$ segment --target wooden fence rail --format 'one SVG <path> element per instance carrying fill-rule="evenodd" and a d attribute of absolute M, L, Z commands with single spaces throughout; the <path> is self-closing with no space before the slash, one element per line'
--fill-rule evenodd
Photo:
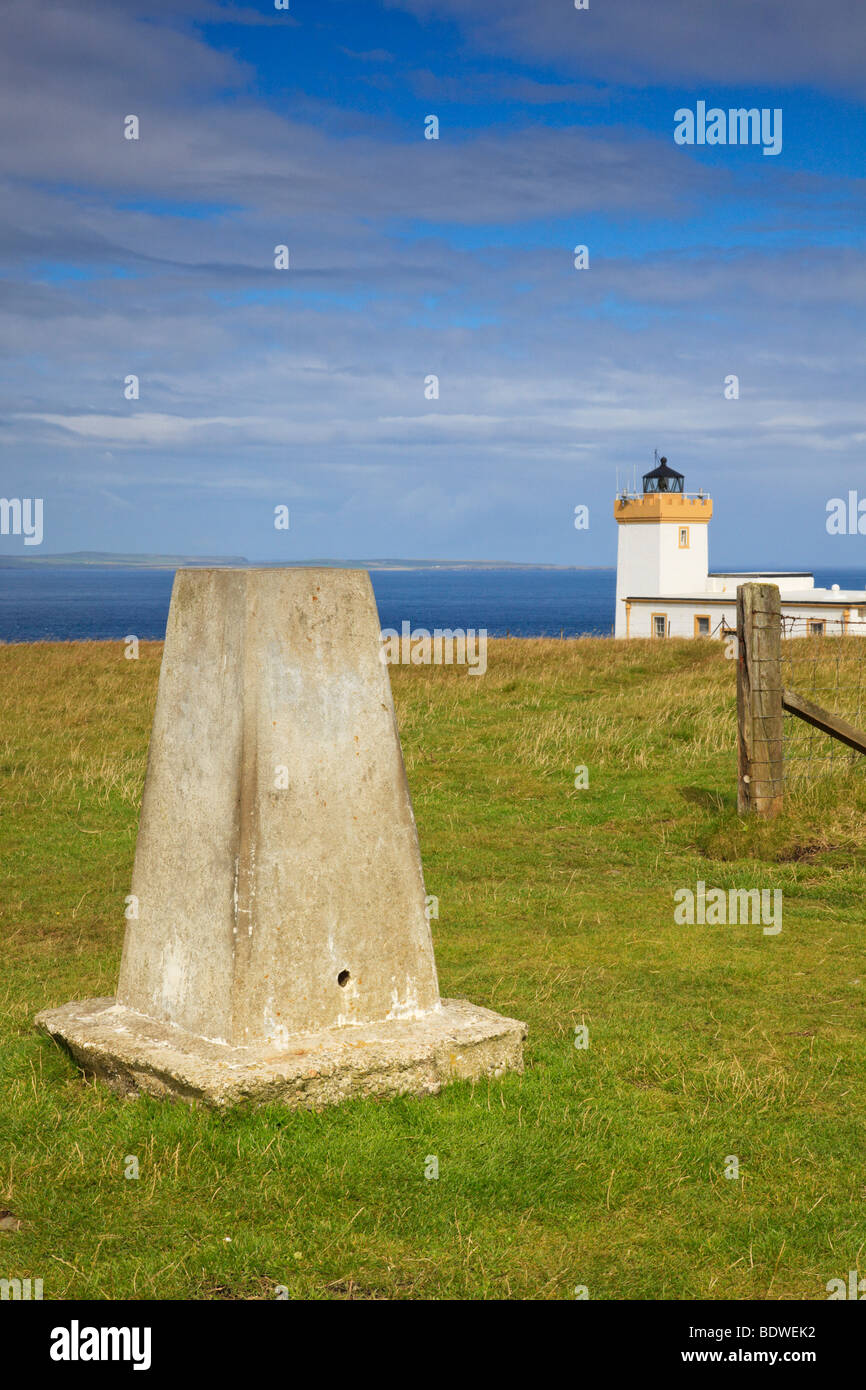
<path fill-rule="evenodd" d="M 784 709 L 811 725 L 826 733 L 860 753 L 866 753 L 866 735 L 842 718 L 823 709 L 805 698 L 787 690 L 782 691 L 782 705 Z"/>

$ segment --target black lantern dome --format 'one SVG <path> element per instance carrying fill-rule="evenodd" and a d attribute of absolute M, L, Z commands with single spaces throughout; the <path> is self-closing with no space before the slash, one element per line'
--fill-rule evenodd
<path fill-rule="evenodd" d="M 683 493 L 685 476 L 668 467 L 666 458 L 662 457 L 657 467 L 643 476 L 643 494 L 664 493 Z"/>

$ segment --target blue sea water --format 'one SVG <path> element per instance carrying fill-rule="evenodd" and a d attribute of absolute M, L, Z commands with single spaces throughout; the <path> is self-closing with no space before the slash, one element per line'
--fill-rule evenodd
<path fill-rule="evenodd" d="M 614 619 L 615 573 L 611 570 L 372 570 L 371 575 L 382 627 L 399 630 L 405 620 L 415 628 L 485 629 L 490 636 L 549 636 L 591 634 L 609 635 Z M 121 639 L 131 633 L 142 639 L 164 638 L 174 571 L 94 565 L 4 567 L 0 563 L 0 642 Z"/>
<path fill-rule="evenodd" d="M 614 619 L 615 574 L 613 570 L 435 570 L 371 571 L 381 626 L 398 630 L 406 620 L 414 627 L 484 629 L 492 636 L 545 636 L 610 635 Z M 174 571 L 113 566 L 46 565 L 4 567 L 0 561 L 0 642 L 121 639 L 131 633 L 145 640 L 164 637 Z M 858 588 L 866 586 L 866 570 L 815 570 L 816 584 Z"/>

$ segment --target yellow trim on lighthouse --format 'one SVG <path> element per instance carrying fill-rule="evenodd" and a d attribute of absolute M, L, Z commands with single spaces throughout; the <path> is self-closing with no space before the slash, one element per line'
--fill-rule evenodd
<path fill-rule="evenodd" d="M 636 497 L 617 497 L 614 504 L 614 518 L 619 523 L 650 523 L 687 521 L 691 523 L 708 522 L 712 515 L 712 499 L 708 497 L 702 498 L 691 498 L 675 493 L 654 493 Z"/>

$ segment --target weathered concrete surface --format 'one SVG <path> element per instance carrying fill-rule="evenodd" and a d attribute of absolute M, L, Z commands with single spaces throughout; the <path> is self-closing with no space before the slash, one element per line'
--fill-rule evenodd
<path fill-rule="evenodd" d="M 293 1108 L 317 1108 L 355 1097 L 437 1093 L 448 1081 L 500 1076 L 506 1069 L 523 1070 L 522 1046 L 526 1025 L 461 1000 L 443 1000 L 440 1008 L 421 1020 L 384 1022 L 357 1027 L 331 1029 L 293 1038 L 289 1048 L 232 1046 L 210 1042 L 128 1010 L 108 997 L 67 1005 L 39 1014 L 38 1025 L 67 1047 L 84 1071 L 101 1078 L 120 1094 L 142 1093 L 223 1107 L 278 1102 Z"/>
<path fill-rule="evenodd" d="M 440 1004 L 417 834 L 405 775 L 386 665 L 380 659 L 379 622 L 369 577 L 363 570 L 179 570 L 172 594 L 131 887 L 139 914 L 127 923 L 117 997 L 110 1017 L 104 1000 L 47 1011 L 36 1021 L 96 1072 L 130 1087 L 203 1097 L 219 1104 L 261 1094 L 315 1095 L 314 1105 L 355 1092 L 433 1089 L 453 1075 L 479 1075 L 520 1063 L 521 1025 L 467 1005 Z M 308 1074 L 288 1061 L 323 1048 Z M 446 1064 L 451 1026 L 464 1070 Z M 366 1042 L 361 1031 L 368 1024 L 380 1029 Z"/>
<path fill-rule="evenodd" d="M 379 659 L 378 616 L 367 572 L 303 569 L 179 571 L 172 599 L 131 890 L 139 899 L 139 920 L 128 924 L 118 990 L 119 1003 L 199 1035 L 236 1044 L 276 1041 L 298 1031 L 421 1014 L 437 1006 L 438 989 L 415 823 L 404 771 L 387 669 Z"/>

